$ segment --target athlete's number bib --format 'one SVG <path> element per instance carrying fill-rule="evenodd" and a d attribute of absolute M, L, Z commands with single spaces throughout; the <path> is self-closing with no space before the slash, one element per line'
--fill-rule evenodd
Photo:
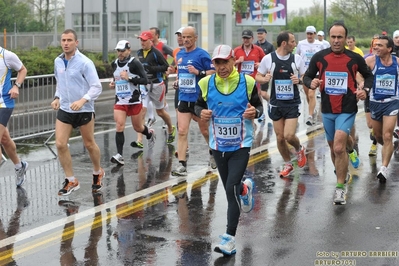
<path fill-rule="evenodd" d="M 376 84 L 375 93 L 386 95 L 391 95 L 389 96 L 395 95 L 395 76 L 393 75 L 386 74 L 382 75 L 376 75 Z"/>
<path fill-rule="evenodd" d="M 294 89 L 293 85 L 292 80 L 275 80 L 275 91 L 276 99 L 279 100 L 290 100 L 294 99 Z"/>
<path fill-rule="evenodd" d="M 132 92 L 129 85 L 129 82 L 125 80 L 119 80 L 115 82 L 115 85 L 116 95 L 121 98 L 127 98 L 132 96 Z"/>
<path fill-rule="evenodd" d="M 333 72 L 327 71 L 325 74 L 326 83 L 325 84 L 325 92 L 330 95 L 342 95 L 347 93 L 348 85 L 348 73 L 346 72 Z"/>
<path fill-rule="evenodd" d="M 308 66 L 312 57 L 313 57 L 314 53 L 312 52 L 306 52 L 305 54 L 306 58 L 305 65 Z"/>
<path fill-rule="evenodd" d="M 224 118 L 216 117 L 218 118 L 214 118 L 214 121 L 216 140 L 218 146 L 235 146 L 239 145 L 242 141 L 241 135 L 241 131 L 242 119 L 237 117 L 238 118 Z"/>
<path fill-rule="evenodd" d="M 254 72 L 254 66 L 255 62 L 253 61 L 243 61 L 241 64 L 241 73 L 248 74 L 250 75 L 251 74 Z"/>
<path fill-rule="evenodd" d="M 178 76 L 179 82 L 179 90 L 180 90 L 185 93 L 196 93 L 195 75 L 190 73 L 179 73 L 179 78 Z"/>

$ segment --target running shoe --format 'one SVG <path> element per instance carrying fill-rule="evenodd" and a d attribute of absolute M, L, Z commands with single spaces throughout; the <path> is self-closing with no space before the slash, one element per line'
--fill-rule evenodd
<path fill-rule="evenodd" d="M 146 124 L 147 127 L 152 127 L 156 122 L 157 121 L 155 117 L 153 118 L 149 118 Z"/>
<path fill-rule="evenodd" d="M 399 139 L 399 127 L 396 127 L 394 130 L 393 135 L 396 139 Z"/>
<path fill-rule="evenodd" d="M 280 175 L 280 179 L 281 178 L 287 177 L 293 170 L 293 168 L 292 164 L 288 163 L 287 162 L 284 166 L 283 170 L 281 171 L 279 175 Z"/>
<path fill-rule="evenodd" d="M 306 155 L 305 154 L 305 150 L 304 146 L 301 145 L 300 150 L 301 151 L 297 152 L 297 157 L 298 167 L 302 168 L 303 167 L 304 167 L 307 161 Z"/>
<path fill-rule="evenodd" d="M 349 158 L 352 165 L 356 170 L 359 166 L 360 162 L 360 160 L 357 153 L 355 149 L 350 153 L 349 154 Z"/>
<path fill-rule="evenodd" d="M 369 153 L 368 155 L 371 156 L 376 156 L 377 154 L 377 145 L 373 144 L 372 144 L 370 148 Z"/>
<path fill-rule="evenodd" d="M 345 187 L 343 188 L 336 188 L 335 191 L 334 195 L 333 202 L 335 205 L 345 205 L 346 203 L 346 191 Z"/>
<path fill-rule="evenodd" d="M 381 184 L 386 183 L 388 174 L 388 170 L 387 167 L 383 166 L 381 166 L 380 170 L 377 175 L 377 177 L 379 180 L 379 181 Z"/>
<path fill-rule="evenodd" d="M 72 182 L 67 179 L 66 178 L 63 184 L 63 188 L 59 190 L 58 195 L 61 196 L 65 196 L 71 194 L 71 192 L 78 190 L 80 187 L 79 181 L 75 178 L 76 179 Z"/>
<path fill-rule="evenodd" d="M 100 174 L 96 175 L 93 174 L 92 191 L 93 192 L 98 192 L 102 189 L 103 185 L 102 181 L 105 175 L 104 169 L 100 168 Z"/>
<path fill-rule="evenodd" d="M 130 143 L 131 147 L 143 149 L 141 148 L 145 147 L 143 145 L 143 143 L 136 141 L 134 141 Z"/>
<path fill-rule="evenodd" d="M 251 211 L 252 210 L 254 206 L 253 189 L 254 185 L 254 181 L 250 178 L 246 178 L 244 182 L 243 181 L 243 186 L 247 186 L 245 187 L 247 188 L 242 190 L 244 191 L 246 190 L 246 194 L 244 195 L 240 195 L 241 205 L 241 207 L 242 211 L 247 213 Z"/>
<path fill-rule="evenodd" d="M 170 144 L 174 142 L 176 134 L 176 128 L 173 124 L 172 129 L 172 133 L 170 134 L 168 134 L 167 144 Z"/>
<path fill-rule="evenodd" d="M 214 155 L 210 155 L 209 162 L 209 164 L 208 164 L 212 169 L 216 169 L 217 167 L 217 165 L 213 156 Z"/>
<path fill-rule="evenodd" d="M 235 240 L 234 236 L 229 235 L 229 234 L 226 233 L 219 237 L 222 239 L 220 243 L 221 244 L 216 245 L 214 249 L 215 252 L 221 253 L 227 255 L 232 255 L 236 253 Z"/>
<path fill-rule="evenodd" d="M 312 116 L 308 116 L 307 120 L 306 121 L 306 125 L 311 126 L 313 125 L 313 117 Z"/>
<path fill-rule="evenodd" d="M 26 179 L 26 172 L 29 164 L 27 162 L 23 161 L 21 161 L 21 163 L 22 167 L 19 169 L 15 169 L 16 181 L 16 183 L 17 187 L 22 186 Z"/>
<path fill-rule="evenodd" d="M 122 156 L 122 154 L 121 156 L 118 152 L 116 155 L 112 156 L 111 161 L 113 163 L 115 163 L 119 165 L 124 165 L 124 160 Z"/>
<path fill-rule="evenodd" d="M 187 171 L 186 167 L 182 166 L 184 165 L 179 165 L 176 169 L 172 171 L 172 176 L 187 176 Z"/>

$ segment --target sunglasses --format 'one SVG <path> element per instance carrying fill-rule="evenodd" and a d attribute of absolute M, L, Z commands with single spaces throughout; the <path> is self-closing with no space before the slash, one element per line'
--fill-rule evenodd
<path fill-rule="evenodd" d="M 121 50 L 123 49 L 117 49 L 117 52 L 125 52 L 127 50 L 125 49 Z"/>

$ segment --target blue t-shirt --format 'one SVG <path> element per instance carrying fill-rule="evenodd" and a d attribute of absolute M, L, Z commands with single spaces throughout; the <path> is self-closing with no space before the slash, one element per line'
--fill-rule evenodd
<path fill-rule="evenodd" d="M 179 93 L 179 100 L 189 102 L 195 102 L 199 96 L 200 90 L 198 83 L 199 79 L 199 75 L 190 74 L 188 70 L 188 66 L 191 65 L 200 71 L 215 70 L 212 64 L 210 55 L 204 50 L 200 48 L 196 47 L 193 51 L 188 52 L 187 53 L 185 49 L 181 49 L 176 56 L 178 69 Z"/>

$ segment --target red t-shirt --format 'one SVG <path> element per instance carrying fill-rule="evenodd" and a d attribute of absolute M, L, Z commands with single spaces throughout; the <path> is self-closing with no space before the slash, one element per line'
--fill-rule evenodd
<path fill-rule="evenodd" d="M 253 44 L 252 48 L 248 54 L 248 56 L 246 53 L 243 47 L 244 46 L 239 46 L 234 49 L 234 51 L 235 59 L 238 60 L 242 55 L 244 58 L 244 62 L 238 64 L 237 66 L 238 72 L 248 74 L 255 78 L 255 77 L 257 73 L 257 67 L 255 67 L 255 63 L 259 63 L 265 55 L 265 54 L 262 48 L 258 46 Z"/>

